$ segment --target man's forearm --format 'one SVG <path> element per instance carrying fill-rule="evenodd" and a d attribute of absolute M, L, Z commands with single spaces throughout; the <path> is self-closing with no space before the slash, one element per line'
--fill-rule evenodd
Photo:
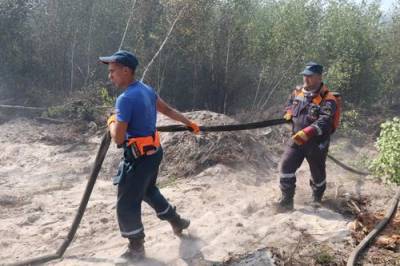
<path fill-rule="evenodd" d="M 114 122 L 109 125 L 109 129 L 110 135 L 113 141 L 118 144 L 123 144 L 125 141 L 125 131 L 126 133 L 125 125 L 121 125 L 121 123 L 119 122 Z"/>

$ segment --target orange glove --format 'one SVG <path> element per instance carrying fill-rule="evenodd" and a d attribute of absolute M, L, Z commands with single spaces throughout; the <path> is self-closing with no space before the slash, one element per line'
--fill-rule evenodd
<path fill-rule="evenodd" d="M 188 127 L 193 133 L 197 135 L 198 134 L 200 133 L 200 129 L 198 125 L 194 122 L 191 122 L 190 126 L 189 124 Z"/>
<path fill-rule="evenodd" d="M 285 120 L 290 121 L 291 121 L 292 117 L 292 116 L 291 112 L 287 111 L 283 117 Z"/>
<path fill-rule="evenodd" d="M 303 145 L 311 139 L 312 137 L 316 135 L 317 131 L 313 126 L 309 126 L 299 131 L 294 135 L 292 137 L 293 141 L 298 145 Z"/>
<path fill-rule="evenodd" d="M 117 121 L 116 118 L 115 114 L 113 114 L 108 118 L 107 122 L 107 126 L 110 126 L 110 124 L 116 122 Z"/>

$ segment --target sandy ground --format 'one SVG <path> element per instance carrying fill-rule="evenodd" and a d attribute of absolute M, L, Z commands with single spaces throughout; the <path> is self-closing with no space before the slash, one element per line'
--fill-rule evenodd
<path fill-rule="evenodd" d="M 136 265 L 209 265 L 218 264 L 247 265 L 274 265 L 275 263 L 268 250 L 276 250 L 289 255 L 295 250 L 301 240 L 306 238 L 309 243 L 322 243 L 342 250 L 351 243 L 348 225 L 351 219 L 330 207 L 315 209 L 309 206 L 311 191 L 308 184 L 308 166 L 304 163 L 298 174 L 298 186 L 296 197 L 295 211 L 288 214 L 274 214 L 270 204 L 279 197 L 277 184 L 278 176 L 276 167 L 261 171 L 250 166 L 233 167 L 222 164 L 215 164 L 195 175 L 182 179 L 175 179 L 163 185 L 161 191 L 177 208 L 180 214 L 191 219 L 191 227 L 181 238 L 174 235 L 168 223 L 158 220 L 153 211 L 144 203 L 143 218 L 146 235 L 146 260 Z M 68 231 L 83 193 L 100 140 L 99 136 L 89 133 L 84 136 L 77 135 L 65 125 L 47 125 L 24 119 L 16 119 L 0 125 L 0 264 L 5 264 L 54 252 L 62 242 Z M 66 252 L 63 260 L 55 260 L 47 265 L 114 265 L 114 261 L 125 249 L 127 241 L 120 237 L 116 221 L 115 208 L 116 191 L 110 180 L 121 152 L 112 144 L 89 203 L 88 207 L 74 241 Z M 328 188 L 326 200 L 333 202 L 344 195 L 369 195 L 371 199 L 384 206 L 389 200 L 391 189 L 383 185 L 354 176 L 328 162 Z M 358 150 L 346 152 L 347 159 L 351 159 Z M 232 258 L 242 256 L 241 260 L 232 262 Z M 57 138 L 63 132 L 64 139 Z M 251 258 L 245 258 L 246 254 L 252 254 Z"/>

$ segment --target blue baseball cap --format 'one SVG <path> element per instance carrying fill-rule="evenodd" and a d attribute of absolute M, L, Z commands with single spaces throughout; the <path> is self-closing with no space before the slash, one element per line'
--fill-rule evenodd
<path fill-rule="evenodd" d="M 132 69 L 133 70 L 135 70 L 139 63 L 137 57 L 132 53 L 124 50 L 120 50 L 110 56 L 103 57 L 99 57 L 99 59 L 102 63 L 106 64 L 113 63 L 118 63 L 128 67 Z"/>
<path fill-rule="evenodd" d="M 317 63 L 313 62 L 308 62 L 310 63 L 307 63 L 305 68 L 300 74 L 305 76 L 309 76 L 317 74 L 320 75 L 323 73 L 323 66 Z"/>

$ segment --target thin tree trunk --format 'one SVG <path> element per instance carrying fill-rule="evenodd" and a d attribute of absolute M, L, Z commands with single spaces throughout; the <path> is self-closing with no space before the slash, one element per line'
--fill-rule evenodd
<path fill-rule="evenodd" d="M 161 78 L 161 73 L 162 69 L 161 71 L 162 63 L 162 55 L 161 52 L 158 60 L 157 75 L 157 88 L 160 88 Z"/>
<path fill-rule="evenodd" d="M 223 114 L 226 114 L 227 108 L 228 94 L 229 93 L 225 92 L 224 99 L 223 110 Z"/>
<path fill-rule="evenodd" d="M 261 110 L 263 110 L 269 101 L 271 97 L 274 92 L 279 86 L 282 81 L 286 76 L 291 68 L 293 67 L 300 57 L 301 56 L 297 56 L 293 61 L 290 66 L 286 70 L 279 81 L 277 83 L 271 90 L 269 94 L 268 95 L 267 99 L 265 101 L 261 106 Z"/>
<path fill-rule="evenodd" d="M 263 87 L 268 88 L 261 92 L 261 87 L 260 89 L 260 93 L 255 106 L 255 112 L 260 111 L 261 106 L 262 104 L 268 96 L 269 92 L 269 90 L 266 90 L 274 86 L 278 82 L 281 77 L 280 75 L 283 73 L 283 70 L 274 68 L 277 72 L 275 73 L 271 73 L 269 70 L 269 78 L 267 82 Z"/>
<path fill-rule="evenodd" d="M 159 88 L 158 86 L 157 93 L 160 94 L 161 94 L 162 89 L 163 89 L 165 78 L 165 73 L 167 68 L 165 64 L 159 63 L 161 64 L 160 75 Z M 166 57 L 165 62 L 168 62 L 168 58 L 167 59 Z"/>
<path fill-rule="evenodd" d="M 227 105 L 228 93 L 228 82 L 229 64 L 229 58 L 231 42 L 231 37 L 228 33 L 227 50 L 225 63 L 225 67 L 224 84 L 224 97 L 223 110 L 223 114 L 226 114 Z"/>
<path fill-rule="evenodd" d="M 76 38 L 78 30 L 76 29 L 74 33 L 72 48 L 71 55 L 71 66 L 70 87 L 70 91 L 71 93 L 73 89 L 74 77 L 74 60 L 76 44 Z"/>
<path fill-rule="evenodd" d="M 255 94 L 252 106 L 251 113 L 253 113 L 254 112 L 257 100 L 261 85 L 263 77 L 263 75 L 265 70 L 265 66 L 263 66 L 260 72 L 259 77 L 258 83 L 257 85 L 256 94 Z"/>
<path fill-rule="evenodd" d="M 192 89 L 193 96 L 192 103 L 192 111 L 195 108 L 198 100 L 197 90 L 196 85 L 198 81 L 198 64 L 197 49 L 197 42 L 196 40 L 195 49 L 194 57 L 193 70 Z"/>
<path fill-rule="evenodd" d="M 171 26 L 169 31 L 166 36 L 159 49 L 155 54 L 144 70 L 141 80 L 142 81 L 143 81 L 149 69 L 153 63 L 154 61 L 160 53 L 163 48 L 167 42 L 178 20 L 179 20 L 185 9 L 185 7 L 183 7 L 178 14 Z"/>
<path fill-rule="evenodd" d="M 127 33 L 129 26 L 133 16 L 133 13 L 136 3 L 137 0 L 133 0 L 132 3 L 131 12 L 129 17 L 128 18 L 126 25 L 125 30 L 122 37 L 119 48 L 117 49 L 120 50 L 121 50 Z"/>
<path fill-rule="evenodd" d="M 226 85 L 228 80 L 229 64 L 229 57 L 231 42 L 231 38 L 228 34 L 227 52 L 226 54 L 225 67 L 225 78 L 224 82 Z"/>
<path fill-rule="evenodd" d="M 91 73 L 90 63 L 92 43 L 91 37 L 92 39 L 93 22 L 94 18 L 93 14 L 93 10 L 95 5 L 95 2 L 91 1 L 90 4 L 90 9 L 89 28 L 88 37 L 87 56 L 87 69 L 84 85 L 87 86 L 90 79 Z"/>

